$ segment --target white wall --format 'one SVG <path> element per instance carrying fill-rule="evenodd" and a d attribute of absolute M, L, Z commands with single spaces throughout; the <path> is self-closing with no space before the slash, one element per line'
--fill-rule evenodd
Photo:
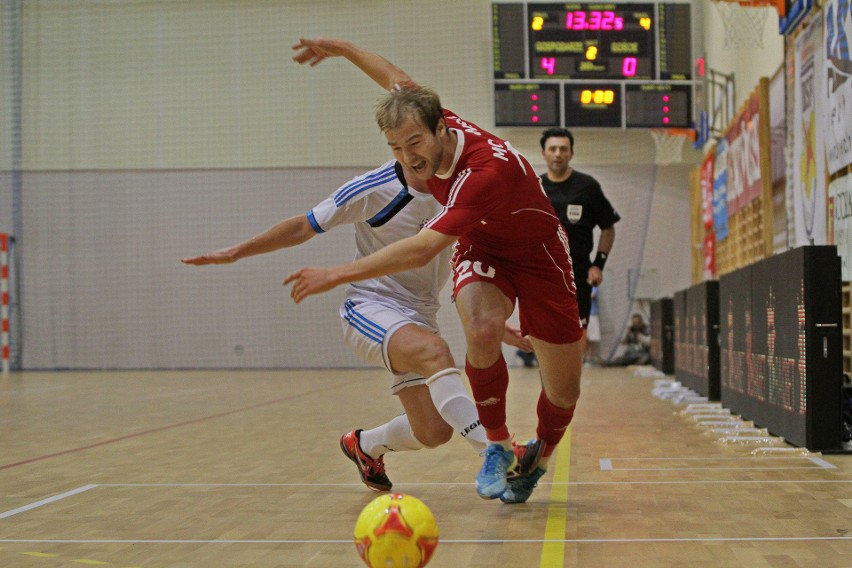
<path fill-rule="evenodd" d="M 23 259 L 23 360 L 26 367 L 345 366 L 359 363 L 341 347 L 336 312 L 340 292 L 293 307 L 279 283 L 289 269 L 308 264 L 340 262 L 351 257 L 347 234 L 324 236 L 298 250 L 246 261 L 232 267 L 190 268 L 176 262 L 182 256 L 224 246 L 266 228 L 280 218 L 300 214 L 354 174 L 384 162 L 390 154 L 371 117 L 380 90 L 345 61 L 328 61 L 313 69 L 293 64 L 290 46 L 301 36 L 327 35 L 348 38 L 393 60 L 418 80 L 438 89 L 446 106 L 512 142 L 542 170 L 537 129 L 494 129 L 492 115 L 490 1 L 298 0 L 121 1 L 43 0 L 23 4 L 24 233 L 19 238 Z M 701 153 L 686 148 L 682 165 L 654 167 L 654 144 L 647 131 L 578 129 L 575 166 L 598 177 L 627 223 L 650 214 L 642 248 L 622 230 L 606 272 L 615 289 L 622 289 L 628 268 L 641 265 L 659 269 L 662 295 L 689 286 L 689 170 Z M 708 64 L 737 74 L 738 96 L 784 53 L 730 54 L 716 43 L 707 46 Z M 8 143 L 0 162 L 0 223 L 11 224 Z M 719 30 L 706 0 L 695 0 L 695 21 L 702 8 L 706 17 L 696 37 L 717 38 Z M 457 352 L 461 341 L 451 308 L 441 318 Z M 636 192 L 649 196 L 647 206 L 636 200 Z"/>
<path fill-rule="evenodd" d="M 734 9 L 742 22 L 749 22 L 761 15 L 767 16 L 762 26 L 756 27 L 753 36 L 759 38 L 760 47 L 739 47 L 725 43 L 725 26 L 717 8 L 718 4 L 709 0 L 700 0 L 700 5 L 697 9 L 703 10 L 704 15 L 703 24 L 704 44 L 707 67 L 727 75 L 733 75 L 735 82 L 735 104 L 733 110 L 734 114 L 757 86 L 761 77 L 770 78 L 784 62 L 784 37 L 778 33 L 778 16 L 774 7 L 741 7 L 736 1 Z M 747 24 L 741 28 L 749 28 Z M 741 31 L 740 36 L 746 33 Z"/>

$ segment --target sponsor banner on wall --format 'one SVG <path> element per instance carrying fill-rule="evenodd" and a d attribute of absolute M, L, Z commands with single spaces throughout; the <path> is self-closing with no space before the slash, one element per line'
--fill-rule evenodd
<path fill-rule="evenodd" d="M 700 179 L 702 202 L 702 218 L 704 229 L 704 264 L 703 275 L 704 279 L 713 279 L 715 275 L 715 245 L 713 200 L 714 194 L 714 171 L 715 153 L 712 149 L 707 154 L 702 162 Z"/>
<path fill-rule="evenodd" d="M 702 163 L 700 180 L 702 201 L 702 219 L 705 233 L 713 230 L 713 191 L 714 169 L 714 163 L 715 153 L 711 150 L 704 159 Z"/>
<path fill-rule="evenodd" d="M 716 144 L 715 149 L 714 169 L 713 178 L 713 221 L 715 237 L 718 242 L 728 237 L 727 185 L 728 180 L 726 163 L 727 141 L 723 138 Z"/>
<path fill-rule="evenodd" d="M 715 236 L 713 232 L 709 232 L 705 234 L 704 241 L 704 255 L 703 276 L 704 280 L 711 280 L 715 278 L 716 274 L 715 251 Z"/>
<path fill-rule="evenodd" d="M 821 125 L 826 99 L 822 83 L 824 60 L 822 15 L 818 14 L 795 40 L 795 75 L 793 138 L 793 176 L 788 181 L 793 194 L 795 232 L 793 245 L 826 244 L 827 191 L 824 150 L 824 136 Z"/>
<path fill-rule="evenodd" d="M 852 13 L 849 0 L 828 0 L 824 6 L 823 12 L 825 21 L 824 30 L 824 68 L 823 82 L 827 97 L 823 125 L 825 133 L 825 152 L 827 157 L 829 174 L 833 174 L 852 164 L 852 61 L 849 41 L 852 36 Z"/>
<path fill-rule="evenodd" d="M 852 173 L 836 179 L 829 184 L 829 193 L 833 206 L 833 227 L 834 239 L 841 262 L 841 280 L 846 281 L 852 281 Z"/>
<path fill-rule="evenodd" d="M 795 42 L 791 39 L 785 42 L 785 62 L 784 66 L 785 84 L 785 89 L 789 96 L 785 96 L 786 132 L 785 156 L 787 159 L 785 163 L 785 186 L 784 200 L 785 206 L 786 232 L 787 236 L 785 245 L 787 249 L 794 248 L 796 240 L 796 232 L 794 188 L 793 179 L 794 172 L 792 151 L 794 144 L 795 118 L 795 108 L 796 104 L 795 97 L 796 82 L 795 59 Z"/>
<path fill-rule="evenodd" d="M 728 207 L 728 214 L 732 215 L 761 195 L 761 188 L 759 122 L 760 98 L 759 90 L 755 90 L 749 98 L 742 112 L 736 117 L 725 135 L 729 150 L 726 154 L 728 175 L 727 191 Z"/>
<path fill-rule="evenodd" d="M 774 74 L 770 81 L 769 89 L 770 145 L 772 181 L 774 185 L 781 182 L 786 178 L 786 163 L 785 150 L 787 138 L 787 110 L 784 67 Z"/>

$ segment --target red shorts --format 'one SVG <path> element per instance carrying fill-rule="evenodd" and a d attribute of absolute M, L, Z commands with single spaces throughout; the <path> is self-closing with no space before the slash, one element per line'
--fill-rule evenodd
<path fill-rule="evenodd" d="M 507 250 L 505 255 L 498 256 L 484 252 L 468 241 L 461 241 L 456 246 L 452 262 L 455 294 L 468 284 L 475 282 L 486 282 L 496 285 L 513 304 L 517 301 L 522 333 L 555 344 L 574 343 L 582 338 L 583 330 L 578 314 L 577 295 L 570 258 L 565 244 L 558 236 L 553 239 L 533 246 Z"/>

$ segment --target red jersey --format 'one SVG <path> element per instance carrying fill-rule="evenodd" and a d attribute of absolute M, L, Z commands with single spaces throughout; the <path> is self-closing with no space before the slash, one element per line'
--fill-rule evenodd
<path fill-rule="evenodd" d="M 467 242 L 501 257 L 506 257 L 509 249 L 524 248 L 556 237 L 560 223 L 533 167 L 510 143 L 462 119 L 445 109 L 444 117 L 448 127 L 456 131 L 459 140 L 454 163 L 446 177 L 433 177 L 428 182 L 429 190 L 444 207 L 443 211 L 431 220 L 426 227 L 447 235 L 458 236 L 460 244 Z"/>

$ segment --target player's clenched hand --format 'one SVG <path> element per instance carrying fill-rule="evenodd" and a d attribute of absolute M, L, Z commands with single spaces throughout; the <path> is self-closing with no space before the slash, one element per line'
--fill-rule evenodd
<path fill-rule="evenodd" d="M 336 286 L 330 270 L 326 268 L 307 267 L 301 269 L 287 277 L 282 284 L 286 285 L 292 282 L 291 297 L 296 303 L 299 303 L 308 296 L 325 292 L 332 289 Z"/>
<path fill-rule="evenodd" d="M 591 266 L 588 271 L 587 283 L 592 286 L 599 286 L 603 281 L 603 276 L 602 271 L 599 267 L 595 266 Z"/>
<path fill-rule="evenodd" d="M 225 264 L 236 262 L 236 259 L 231 248 L 227 248 L 202 255 L 194 257 L 190 257 L 181 259 L 181 262 L 192 265 Z"/>
<path fill-rule="evenodd" d="M 300 64 L 308 64 L 311 66 L 315 66 L 328 57 L 338 56 L 342 54 L 345 42 L 338 40 L 323 38 L 316 38 L 312 39 L 300 38 L 299 42 L 291 47 L 294 50 L 302 50 L 292 59 Z"/>

